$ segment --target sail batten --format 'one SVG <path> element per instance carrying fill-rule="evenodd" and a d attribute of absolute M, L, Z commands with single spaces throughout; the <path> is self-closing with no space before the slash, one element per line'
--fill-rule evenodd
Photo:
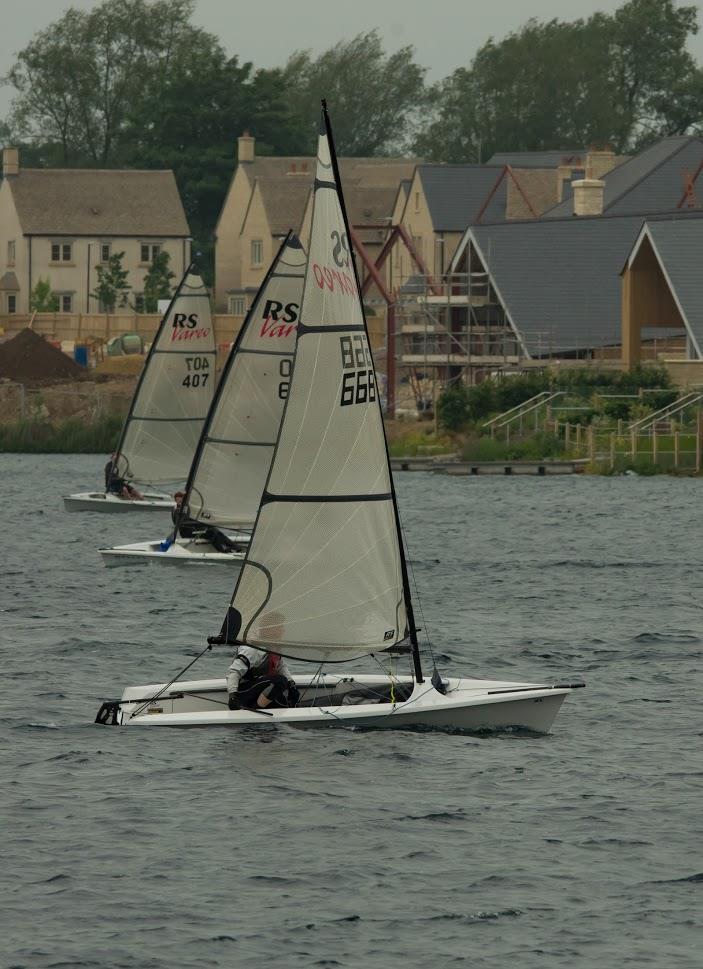
<path fill-rule="evenodd" d="M 184 504 L 191 519 L 225 527 L 249 526 L 254 522 L 273 453 L 289 385 L 302 290 L 306 254 L 296 237 L 289 232 L 272 264 L 247 315 L 224 368 L 216 396 L 211 406 L 189 476 Z"/>
<path fill-rule="evenodd" d="M 116 466 L 119 473 L 126 478 L 150 485 L 185 481 L 214 392 L 216 350 L 208 292 L 199 276 L 190 267 L 186 272 L 159 326 L 143 368 L 122 433 L 117 452 Z"/>
<path fill-rule="evenodd" d="M 246 559 L 231 602 L 240 619 L 240 640 L 294 658 L 318 662 L 336 662 L 392 648 L 408 636 L 403 569 L 376 377 L 329 138 L 323 121 L 319 143 L 309 251 L 290 389 L 273 458 Z"/>

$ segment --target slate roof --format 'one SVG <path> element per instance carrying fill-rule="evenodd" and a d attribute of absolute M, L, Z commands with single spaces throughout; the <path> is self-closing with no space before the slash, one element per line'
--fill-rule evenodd
<path fill-rule="evenodd" d="M 621 215 L 658 213 L 674 211 L 680 203 L 684 192 L 684 172 L 694 174 L 703 159 L 703 139 L 697 137 L 679 136 L 664 139 L 614 168 L 602 177 L 605 183 L 604 196 L 604 213 Z M 545 213 L 545 218 L 558 218 L 573 215 L 573 199 L 569 197 Z M 703 204 L 703 180 L 696 183 L 699 205 Z"/>
<path fill-rule="evenodd" d="M 291 229 L 296 232 L 299 230 L 313 181 L 302 176 L 298 178 L 284 176 L 282 177 L 258 177 L 255 184 L 258 188 L 266 211 L 272 235 L 283 236 Z"/>
<path fill-rule="evenodd" d="M 475 223 L 490 193 L 503 173 L 504 167 L 472 164 L 466 165 L 451 165 L 431 164 L 418 166 L 417 170 L 420 177 L 435 231 L 463 232 L 467 226 Z M 504 178 L 482 217 L 483 222 L 504 218 L 506 207 L 506 183 Z"/>
<path fill-rule="evenodd" d="M 419 159 L 412 158 L 374 157 L 340 157 L 338 161 L 343 188 L 347 179 L 354 179 L 375 185 L 393 185 L 396 189 L 400 181 L 411 178 Z M 316 166 L 316 158 L 312 156 L 258 156 L 251 162 L 238 164 L 252 181 L 259 178 L 274 178 L 287 177 L 291 179 L 303 179 L 307 176 L 312 182 Z"/>
<path fill-rule="evenodd" d="M 703 356 L 703 294 L 703 283 L 700 268 L 703 245 L 703 217 L 690 217 L 684 220 L 680 219 L 674 221 L 654 220 L 647 222 L 646 229 L 665 272 L 670 282 L 700 355 Z"/>
<path fill-rule="evenodd" d="M 496 153 L 488 160 L 487 165 L 508 165 L 515 168 L 550 168 L 555 169 L 563 164 L 578 165 L 581 161 L 584 165 L 589 148 L 574 149 Z"/>
<path fill-rule="evenodd" d="M 500 299 L 528 354 L 534 356 L 619 344 L 621 340 L 621 270 L 642 227 L 643 219 L 640 215 L 612 216 L 601 216 L 489 224 L 470 226 L 455 255 L 452 268 L 457 264 L 469 238 L 473 239 Z M 688 250 L 684 241 L 672 242 L 672 258 L 680 258 L 681 277 L 688 271 L 692 278 L 684 286 L 684 291 L 700 292 L 700 305 L 703 310 L 703 283 L 698 282 L 699 272 L 685 269 L 695 261 L 696 244 L 692 239 L 703 241 L 703 221 L 698 214 L 674 212 L 647 220 L 656 238 L 691 240 Z M 693 221 L 700 223 L 695 229 L 688 225 Z"/>
<path fill-rule="evenodd" d="M 173 172 L 169 171 L 38 169 L 20 169 L 19 174 L 7 179 L 24 235 L 39 235 L 188 237 L 190 233 Z"/>

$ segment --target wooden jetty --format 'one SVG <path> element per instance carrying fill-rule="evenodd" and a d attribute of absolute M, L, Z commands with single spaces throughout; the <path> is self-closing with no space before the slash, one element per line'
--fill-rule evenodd
<path fill-rule="evenodd" d="M 574 474 L 583 472 L 588 463 L 588 459 L 560 460 L 514 460 L 492 461 L 464 461 L 427 457 L 391 457 L 391 467 L 393 471 L 421 471 L 446 474 L 458 476 L 495 475 L 537 475 L 535 476 Z"/>

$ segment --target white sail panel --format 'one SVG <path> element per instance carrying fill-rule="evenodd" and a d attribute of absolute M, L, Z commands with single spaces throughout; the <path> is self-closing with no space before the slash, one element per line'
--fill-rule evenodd
<path fill-rule="evenodd" d="M 289 388 L 306 261 L 305 253 L 296 237 L 291 234 L 285 241 L 252 306 L 223 373 L 191 475 L 186 501 L 190 518 L 220 525 L 238 526 L 253 524 L 269 469 Z"/>
<path fill-rule="evenodd" d="M 291 388 L 260 512 L 232 603 L 241 616 L 240 640 L 294 657 L 316 661 L 340 661 L 391 647 L 407 635 L 402 567 L 390 476 L 374 371 L 327 135 L 320 136 L 309 255 Z"/>
<path fill-rule="evenodd" d="M 184 481 L 187 475 L 214 392 L 216 350 L 208 292 L 199 276 L 189 273 L 182 282 L 162 322 L 146 362 L 125 427 L 119 449 L 118 469 L 128 478 L 148 484 Z"/>

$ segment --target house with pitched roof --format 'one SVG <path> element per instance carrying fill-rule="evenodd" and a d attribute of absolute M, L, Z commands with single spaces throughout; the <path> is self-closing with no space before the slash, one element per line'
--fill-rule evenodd
<path fill-rule="evenodd" d="M 18 150 L 6 147 L 3 152 L 3 178 L 0 187 L 0 314 L 29 313 L 31 294 L 40 278 L 49 280 L 52 290 L 58 295 L 60 313 L 96 313 L 101 310 L 93 293 L 97 284 L 97 266 L 106 263 L 112 253 L 124 252 L 123 267 L 128 273 L 131 303 L 138 309 L 145 276 L 156 254 L 167 251 L 171 270 L 179 279 L 190 262 L 190 230 L 172 171 L 21 169 Z"/>
<path fill-rule="evenodd" d="M 703 348 L 703 334 L 697 335 L 697 318 L 703 318 L 703 291 L 698 305 L 697 241 L 703 224 L 703 181 L 698 188 L 703 167 L 703 141 L 695 136 L 666 138 L 634 157 L 618 159 L 609 152 L 593 152 L 568 159 L 537 157 L 537 164 L 551 164 L 564 197 L 537 218 L 505 219 L 498 190 L 466 229 L 450 261 L 442 293 L 415 297 L 425 317 L 415 316 L 404 330 L 403 363 L 409 366 L 433 367 L 448 375 L 555 357 L 619 357 L 621 346 L 625 364 L 635 363 L 644 354 L 669 353 L 676 343 L 688 359 L 698 359 Z M 525 156 L 497 156 L 500 162 L 526 164 Z M 561 177 L 568 166 L 570 178 Z"/>
<path fill-rule="evenodd" d="M 256 155 L 255 138 L 246 133 L 238 139 L 237 163 L 216 227 L 215 283 L 216 310 L 242 314 L 248 308 L 283 237 L 289 228 L 297 232 L 305 245 L 309 232 L 311 191 L 315 168 L 315 157 L 272 157 Z M 390 222 L 392 205 L 400 182 L 411 177 L 416 163 L 415 159 L 381 158 L 341 158 L 339 164 L 351 225 L 364 225 Z M 381 239 L 381 229 L 369 230 Z M 361 230 L 367 242 L 370 236 L 366 230 Z"/>

